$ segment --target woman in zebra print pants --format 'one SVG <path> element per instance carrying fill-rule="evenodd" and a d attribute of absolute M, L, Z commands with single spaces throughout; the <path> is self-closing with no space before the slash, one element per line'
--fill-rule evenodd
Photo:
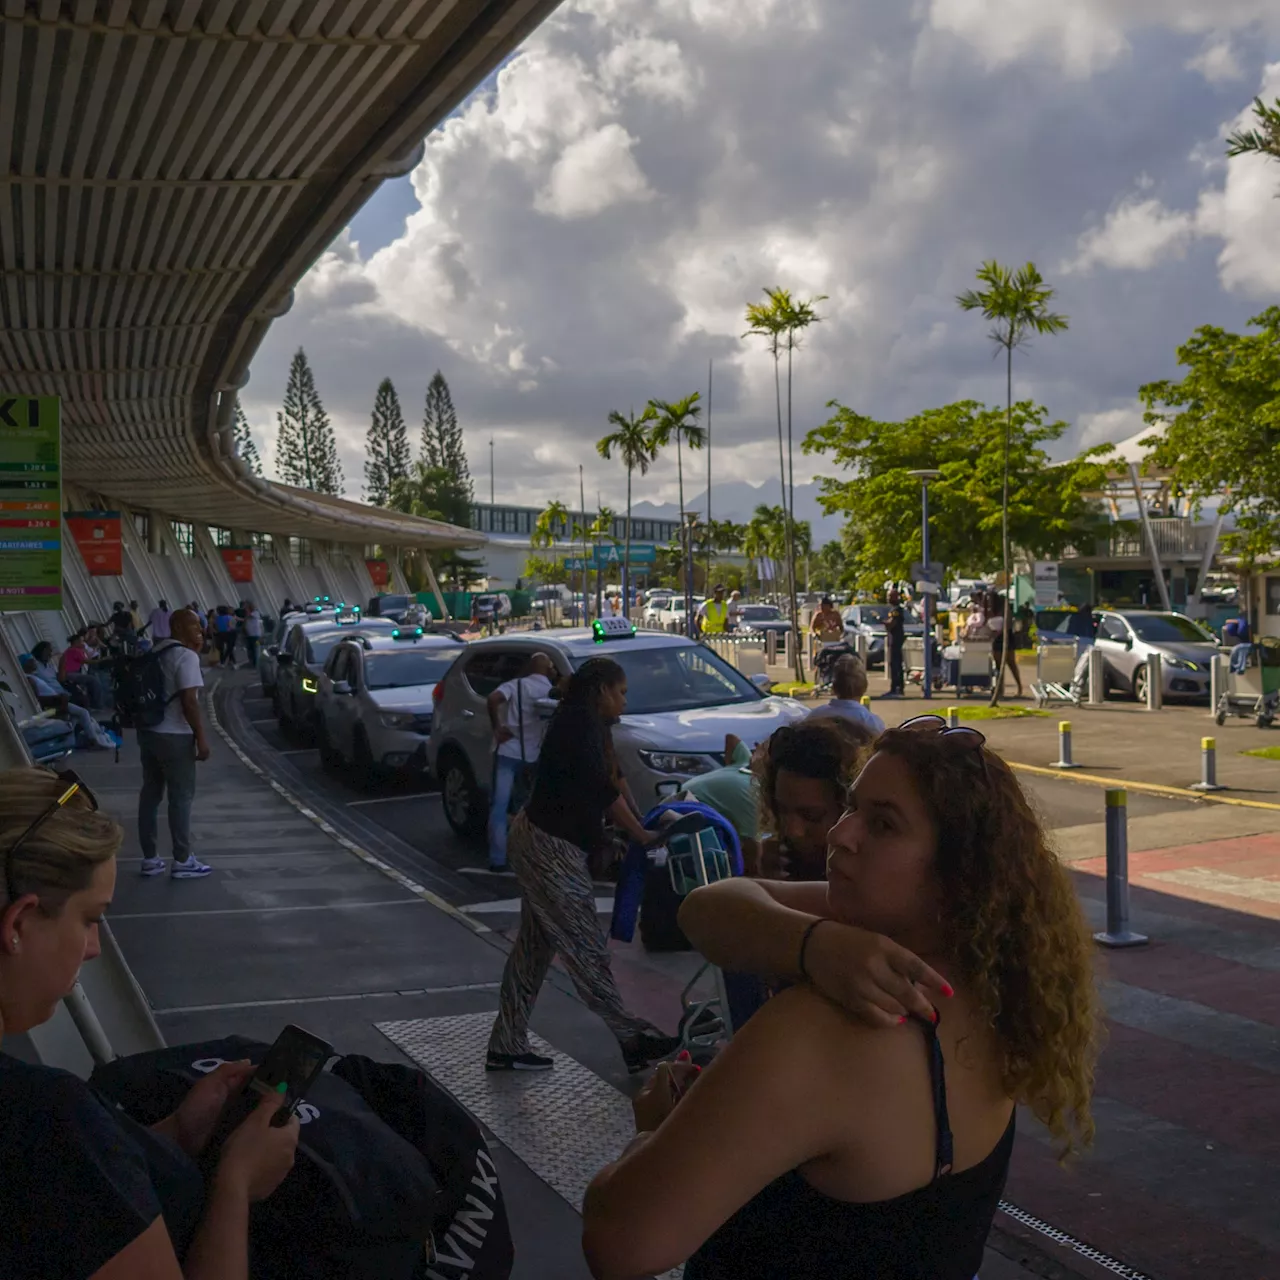
<path fill-rule="evenodd" d="M 507 855 L 522 892 L 520 928 L 504 969 L 499 1011 L 488 1046 L 487 1070 L 544 1070 L 553 1067 L 553 1059 L 529 1051 L 528 1019 L 552 961 L 559 954 L 582 1001 L 603 1019 L 618 1040 L 629 1070 L 638 1071 L 677 1048 L 679 1041 L 625 1010 L 612 973 L 606 940 L 598 920 L 588 858 L 603 843 L 606 814 L 639 843 L 652 843 L 656 835 L 645 830 L 623 791 L 609 729 L 626 707 L 626 674 L 620 665 L 608 658 L 592 658 L 571 677 L 544 739 L 528 805 L 512 822 Z"/>

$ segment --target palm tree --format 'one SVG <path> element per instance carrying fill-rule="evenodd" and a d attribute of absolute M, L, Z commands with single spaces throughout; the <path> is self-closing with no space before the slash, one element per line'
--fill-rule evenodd
<path fill-rule="evenodd" d="M 1280 159 L 1280 97 L 1272 107 L 1267 107 L 1259 96 L 1254 101 L 1254 117 L 1259 127 L 1252 130 L 1238 130 L 1227 138 L 1227 155 L 1232 158 L 1247 154 L 1258 154 L 1274 159 Z"/>
<path fill-rule="evenodd" d="M 785 507 L 761 504 L 757 506 L 750 521 L 745 526 L 741 543 L 744 554 L 751 560 L 757 562 L 757 579 L 763 588 L 763 578 L 759 571 L 758 561 L 770 559 L 775 565 L 781 562 L 787 545 L 787 522 Z"/>
<path fill-rule="evenodd" d="M 686 608 L 690 629 L 693 625 L 691 603 L 693 584 L 687 570 L 689 533 L 685 521 L 685 504 L 683 487 L 682 449 L 684 445 L 696 450 L 703 447 L 707 432 L 696 422 L 700 414 L 700 393 L 696 392 L 674 403 L 650 399 L 646 412 L 651 410 L 654 416 L 649 436 L 654 457 L 674 439 L 677 449 L 677 454 L 681 534 L 686 564 Z"/>
<path fill-rule="evenodd" d="M 1048 305 L 1055 291 L 1046 285 L 1035 264 L 1030 262 L 1017 269 L 1008 268 L 993 260 L 982 263 L 976 278 L 986 289 L 967 291 L 956 298 L 957 303 L 964 311 L 978 311 L 993 324 L 988 336 L 1006 355 L 1006 423 L 1003 454 L 1002 523 L 1002 555 L 1005 584 L 1005 597 L 1000 670 L 992 692 L 991 706 L 998 705 L 1005 675 L 1012 634 L 1011 627 L 1013 586 L 1009 529 L 1009 477 L 1012 424 L 1012 362 L 1014 350 L 1036 335 L 1051 335 L 1067 330 L 1067 316 L 1048 312 Z"/>
<path fill-rule="evenodd" d="M 625 616 L 630 617 L 631 600 L 630 579 L 630 555 L 632 535 L 632 473 L 638 470 L 643 479 L 657 455 L 657 447 L 651 438 L 650 429 L 656 416 L 650 404 L 638 419 L 632 412 L 625 416 L 617 411 L 610 412 L 608 420 L 616 429 L 598 441 L 596 447 L 600 456 L 608 461 L 616 450 L 627 470 L 627 494 L 625 555 L 622 577 Z"/>
<path fill-rule="evenodd" d="M 530 540 L 534 548 L 551 548 L 553 560 L 555 559 L 555 548 L 563 530 L 569 523 L 569 514 L 567 508 L 563 502 L 558 499 L 550 502 L 537 518 Z"/>

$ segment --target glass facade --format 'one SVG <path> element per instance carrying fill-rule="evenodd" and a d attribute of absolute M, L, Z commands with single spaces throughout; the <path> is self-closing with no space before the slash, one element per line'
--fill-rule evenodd
<path fill-rule="evenodd" d="M 530 537 L 536 526 L 542 508 L 478 504 L 474 504 L 471 511 L 471 527 L 482 532 L 498 535 Z M 679 522 L 672 520 L 632 519 L 632 542 L 666 544 L 678 537 Z M 561 523 L 555 535 L 562 539 L 568 539 L 572 525 L 589 525 L 595 521 L 595 513 L 570 513 L 569 524 Z M 613 523 L 612 535 L 620 542 L 626 538 L 626 516 L 618 516 Z"/>
<path fill-rule="evenodd" d="M 189 556 L 194 556 L 194 529 L 191 523 L 183 521 L 173 520 L 171 525 L 175 539 L 182 554 Z"/>

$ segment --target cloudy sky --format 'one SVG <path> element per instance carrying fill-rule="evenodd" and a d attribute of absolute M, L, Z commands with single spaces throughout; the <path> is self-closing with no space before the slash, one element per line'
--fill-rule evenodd
<path fill-rule="evenodd" d="M 1141 427 L 1135 392 L 1143 381 L 1175 374 L 1174 348 L 1203 322 L 1238 328 L 1280 294 L 1280 165 L 1224 158 L 1223 136 L 1246 116 L 1254 95 L 1280 96 L 1280 5 L 1270 0 L 773 0 L 569 0 L 483 90 L 428 140 L 425 160 L 410 177 L 386 184 L 300 285 L 294 309 L 271 328 L 242 398 L 268 458 L 289 358 L 303 344 L 340 437 L 349 494 L 359 493 L 364 433 L 377 381 L 391 375 L 416 431 L 426 380 L 438 366 L 449 380 L 466 433 L 478 496 L 488 496 L 489 438 L 495 439 L 497 500 L 535 504 L 576 495 L 578 463 L 587 465 L 587 490 L 621 506 L 625 473 L 594 455 L 609 412 L 703 389 L 712 359 L 717 476 L 762 481 L 777 469 L 771 364 L 756 340 L 742 340 L 744 306 L 770 284 L 829 297 L 796 366 L 796 431 L 823 421 L 830 398 L 888 419 L 964 397 L 1001 401 L 1004 385 L 980 320 L 953 305 L 983 258 L 1040 265 L 1071 328 L 1017 357 L 1017 389 L 1073 424 L 1070 445 L 1125 438 Z M 636 497 L 673 498 L 675 462 L 661 462 Z"/>

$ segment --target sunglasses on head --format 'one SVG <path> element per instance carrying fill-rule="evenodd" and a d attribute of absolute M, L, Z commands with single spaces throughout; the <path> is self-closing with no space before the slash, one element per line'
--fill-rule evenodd
<path fill-rule="evenodd" d="M 910 718 L 899 725 L 898 729 L 918 731 L 936 731 L 939 737 L 962 735 L 957 741 L 980 748 L 986 742 L 985 735 L 970 726 L 950 726 L 942 716 L 934 714 L 925 714 Z"/>
<path fill-rule="evenodd" d="M 5 888 L 8 901 L 13 902 L 18 897 L 12 878 L 13 860 L 16 853 L 50 818 L 78 794 L 83 794 L 88 801 L 92 811 L 98 811 L 98 802 L 93 793 L 72 770 L 56 774 L 61 786 L 57 795 L 5 852 L 4 863 Z"/>

